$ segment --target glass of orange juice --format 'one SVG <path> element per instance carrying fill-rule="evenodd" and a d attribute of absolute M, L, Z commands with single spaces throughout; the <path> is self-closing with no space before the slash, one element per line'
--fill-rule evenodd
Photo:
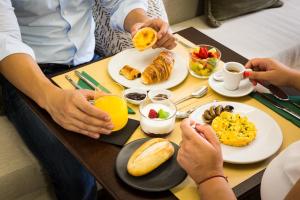
<path fill-rule="evenodd" d="M 114 127 L 113 131 L 117 131 L 121 129 L 127 124 L 128 120 L 128 113 L 126 100 L 122 97 L 117 95 L 113 95 L 107 94 L 109 95 L 105 95 L 98 97 L 100 98 L 95 99 L 94 104 L 96 107 L 109 114 L 110 118 L 111 116 L 112 123 Z"/>

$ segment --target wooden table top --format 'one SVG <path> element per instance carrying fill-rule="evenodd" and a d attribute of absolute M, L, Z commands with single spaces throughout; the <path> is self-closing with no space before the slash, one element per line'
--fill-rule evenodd
<path fill-rule="evenodd" d="M 155 193 L 149 193 L 136 190 L 128 186 L 119 180 L 116 175 L 114 170 L 115 164 L 115 159 L 121 148 L 82 136 L 78 134 L 71 133 L 65 130 L 55 123 L 48 114 L 31 101 L 27 99 L 34 112 L 37 113 L 49 128 L 67 148 L 96 178 L 99 183 L 116 199 L 128 199 L 133 200 L 137 199 L 141 200 L 146 199 L 178 199 L 170 191 Z M 259 184 L 261 179 L 262 173 L 266 166 L 270 162 L 270 158 L 265 161 L 248 165 L 242 165 L 224 164 L 225 175 L 229 175 L 231 184 L 237 197 Z M 195 44 L 201 44 L 206 43 L 217 47 L 222 53 L 222 58 L 223 62 L 234 61 L 245 64 L 247 59 L 238 54 L 219 43 L 193 28 L 188 28 L 177 33 Z M 234 100 L 255 106 L 263 110 L 274 118 L 283 130 L 284 138 L 283 144 L 281 150 L 294 141 L 300 139 L 300 135 L 295 134 L 300 130 L 295 126 L 286 120 L 252 98 L 248 96 Z M 209 102 L 213 99 L 224 100 L 233 100 L 219 96 L 212 91 L 208 91 L 210 95 L 197 103 Z M 171 89 L 183 92 L 189 84 L 197 79 L 189 76 L 181 85 Z M 99 61 L 97 65 L 101 65 L 106 70 L 108 61 L 107 59 Z M 172 190 L 177 196 L 182 199 L 182 193 Z M 138 132 L 135 137 L 141 137 Z M 207 84 L 207 81 L 200 84 Z M 114 87 L 112 86 L 111 90 L 114 91 Z M 108 76 L 106 73 L 102 76 Z M 132 118 L 138 118 L 137 115 Z"/>

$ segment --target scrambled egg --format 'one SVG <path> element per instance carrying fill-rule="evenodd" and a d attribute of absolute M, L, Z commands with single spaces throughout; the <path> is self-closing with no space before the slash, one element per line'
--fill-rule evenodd
<path fill-rule="evenodd" d="M 227 145 L 239 147 L 248 145 L 251 142 L 255 139 L 256 135 L 256 128 L 254 124 L 252 122 L 248 121 L 247 117 L 242 117 L 238 114 L 235 114 L 227 112 L 222 112 L 221 115 L 215 118 L 212 123 L 212 128 L 215 130 L 220 142 Z"/>

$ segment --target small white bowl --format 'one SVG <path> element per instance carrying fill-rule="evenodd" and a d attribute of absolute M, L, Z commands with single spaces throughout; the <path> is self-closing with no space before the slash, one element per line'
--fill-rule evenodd
<path fill-rule="evenodd" d="M 134 88 L 131 88 L 124 90 L 123 95 L 124 97 L 127 101 L 128 102 L 135 105 L 138 105 L 147 98 L 147 91 L 142 89 Z M 137 93 L 146 95 L 144 99 L 140 100 L 137 100 L 131 99 L 125 96 L 130 93 Z"/>
<path fill-rule="evenodd" d="M 156 97 L 161 94 L 162 95 L 164 95 L 168 98 L 166 99 L 171 99 L 173 95 L 173 94 L 170 90 L 162 89 L 158 89 L 154 90 L 150 90 L 148 93 L 148 97 L 152 100 Z"/>

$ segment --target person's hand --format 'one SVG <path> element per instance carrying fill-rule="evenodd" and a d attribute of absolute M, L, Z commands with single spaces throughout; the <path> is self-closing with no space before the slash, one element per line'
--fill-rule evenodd
<path fill-rule="evenodd" d="M 49 94 L 45 108 L 50 114 L 54 121 L 64 128 L 68 130 L 82 134 L 96 139 L 100 137 L 100 134 L 110 134 L 113 127 L 111 120 L 107 113 L 104 112 L 89 103 L 88 100 L 94 99 L 97 94 L 93 91 L 87 90 L 63 90 L 59 89 L 51 94 Z"/>
<path fill-rule="evenodd" d="M 206 125 L 202 125 L 196 124 L 195 129 L 191 126 L 195 123 L 189 119 L 185 119 L 181 124 L 182 137 L 182 141 L 180 145 L 180 148 L 178 153 L 177 160 L 184 170 L 185 169 L 195 182 L 198 183 L 207 178 L 216 175 L 223 175 L 223 162 L 220 144 L 218 139 L 216 135 L 210 126 Z"/>
<path fill-rule="evenodd" d="M 153 48 L 158 48 L 163 47 L 167 49 L 172 49 L 177 46 L 176 45 L 175 38 L 172 33 L 169 27 L 169 24 L 161 19 L 160 18 L 156 18 L 154 19 L 150 19 L 148 20 L 143 23 L 137 23 L 133 25 L 131 29 L 131 33 L 132 37 L 134 36 L 139 29 L 146 27 L 150 27 L 156 30 L 157 32 L 157 37 L 158 39 Z"/>
<path fill-rule="evenodd" d="M 272 59 L 264 58 L 257 58 L 250 60 L 245 66 L 245 67 L 254 70 L 250 72 L 246 72 L 246 77 L 249 77 L 252 82 L 256 85 L 257 82 L 262 82 L 266 81 L 272 84 L 279 86 L 290 86 L 291 84 L 291 75 L 293 74 L 293 70 L 292 69 L 277 61 Z"/>

